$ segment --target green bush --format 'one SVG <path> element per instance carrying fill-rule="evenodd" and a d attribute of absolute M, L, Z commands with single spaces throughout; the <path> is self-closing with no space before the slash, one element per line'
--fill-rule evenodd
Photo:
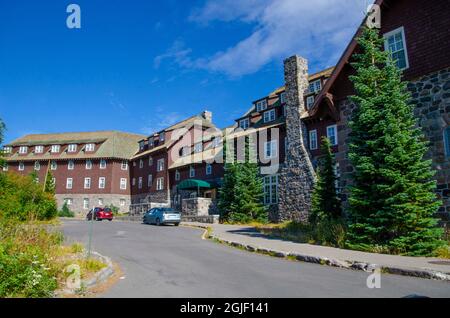
<path fill-rule="evenodd" d="M 74 217 L 75 215 L 75 213 L 69 209 L 69 208 L 66 202 L 65 202 L 61 210 L 59 211 L 58 212 L 58 216 L 61 217 Z"/>
<path fill-rule="evenodd" d="M 57 214 L 57 206 L 53 194 L 44 192 L 43 186 L 35 182 L 31 176 L 23 176 L 13 173 L 8 173 L 6 174 L 0 174 L 0 218 L 15 218 L 22 221 L 31 219 L 46 220 L 54 218 Z"/>

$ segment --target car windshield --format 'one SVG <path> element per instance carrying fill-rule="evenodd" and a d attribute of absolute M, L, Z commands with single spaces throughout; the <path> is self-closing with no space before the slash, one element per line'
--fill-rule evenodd
<path fill-rule="evenodd" d="M 106 208 L 102 211 L 107 212 L 112 212 L 110 208 Z"/>

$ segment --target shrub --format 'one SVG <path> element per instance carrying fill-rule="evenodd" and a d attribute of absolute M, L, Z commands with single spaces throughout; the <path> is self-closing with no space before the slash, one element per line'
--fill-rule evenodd
<path fill-rule="evenodd" d="M 70 210 L 66 202 L 65 202 L 61 210 L 61 211 L 58 212 L 58 216 L 63 217 L 73 217 L 75 216 L 74 212 Z"/>

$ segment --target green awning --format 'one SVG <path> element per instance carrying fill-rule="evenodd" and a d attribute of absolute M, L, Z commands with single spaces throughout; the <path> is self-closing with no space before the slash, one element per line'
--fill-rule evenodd
<path fill-rule="evenodd" d="M 189 179 L 183 181 L 177 185 L 177 188 L 181 190 L 188 189 L 208 188 L 211 188 L 211 184 L 208 182 L 201 180 L 193 179 Z"/>

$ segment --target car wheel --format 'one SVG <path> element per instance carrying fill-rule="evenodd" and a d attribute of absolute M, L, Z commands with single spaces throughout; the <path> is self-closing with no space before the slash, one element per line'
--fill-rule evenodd
<path fill-rule="evenodd" d="M 179 226 L 179 223 L 174 223 L 175 226 Z"/>
<path fill-rule="evenodd" d="M 159 226 L 161 225 L 160 219 L 158 217 L 156 220 L 156 225 Z"/>
<path fill-rule="evenodd" d="M 112 221 L 112 219 L 109 219 L 109 221 Z"/>

